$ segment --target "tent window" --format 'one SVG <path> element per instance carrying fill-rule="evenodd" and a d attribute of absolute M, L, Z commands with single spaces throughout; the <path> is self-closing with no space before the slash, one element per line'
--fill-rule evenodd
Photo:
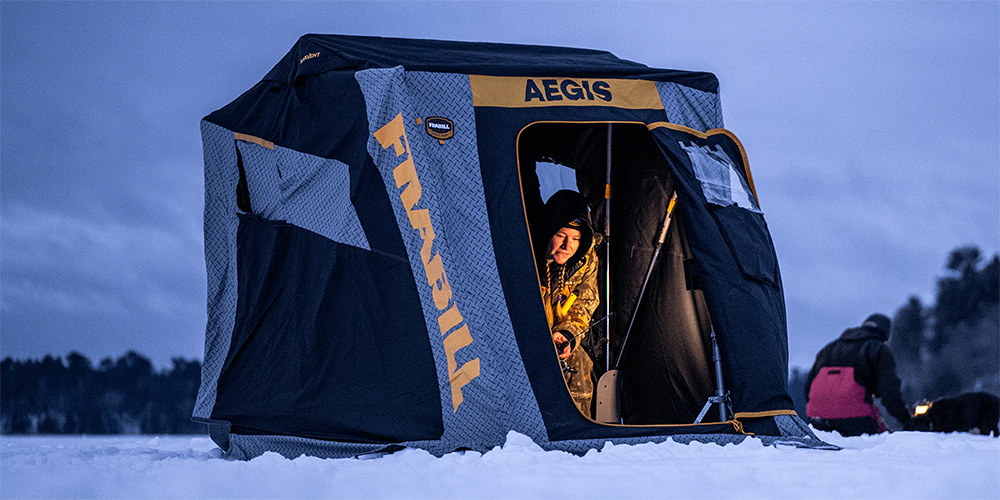
<path fill-rule="evenodd" d="M 762 213 L 744 177 L 739 173 L 735 162 L 718 146 L 699 146 L 692 143 L 679 142 L 680 146 L 685 150 L 690 159 L 697 178 L 701 183 L 703 192 L 708 202 L 724 207 L 734 205 L 758 213 Z"/>
<path fill-rule="evenodd" d="M 549 199 L 551 195 L 560 190 L 567 189 L 578 192 L 576 176 L 576 171 L 568 167 L 555 163 L 544 161 L 538 161 L 536 164 L 536 172 L 538 176 L 540 188 L 540 192 L 543 202 Z"/>

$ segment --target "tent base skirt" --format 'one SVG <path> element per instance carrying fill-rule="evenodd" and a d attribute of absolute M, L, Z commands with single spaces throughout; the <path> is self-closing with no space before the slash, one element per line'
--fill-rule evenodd
<path fill-rule="evenodd" d="M 795 416 L 780 415 L 773 418 L 782 435 L 776 436 L 765 435 L 753 436 L 742 434 L 686 434 L 550 441 L 530 438 L 511 431 L 502 442 L 486 443 L 471 447 L 450 445 L 443 441 L 426 441 L 391 444 L 338 442 L 290 436 L 230 434 L 228 440 L 230 447 L 223 457 L 238 460 L 249 460 L 270 451 L 276 452 L 289 459 L 301 456 L 312 456 L 322 458 L 352 458 L 378 456 L 407 448 L 423 449 L 436 456 L 442 456 L 453 451 L 472 450 L 484 453 L 513 440 L 532 441 L 544 450 L 569 452 L 581 456 L 594 449 L 601 450 L 608 444 L 617 445 L 633 445 L 671 441 L 681 444 L 699 443 L 724 445 L 741 443 L 747 439 L 759 439 L 764 446 L 789 446 L 808 449 L 839 450 L 840 448 L 818 439 L 801 419 Z"/>

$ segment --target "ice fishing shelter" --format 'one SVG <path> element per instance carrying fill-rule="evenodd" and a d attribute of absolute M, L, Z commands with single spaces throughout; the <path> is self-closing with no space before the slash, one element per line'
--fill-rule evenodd
<path fill-rule="evenodd" d="M 710 73 L 655 69 L 601 51 L 552 47 L 306 34 L 260 83 L 202 121 L 206 176 L 205 237 L 208 284 L 208 318 L 203 376 L 194 414 L 228 455 L 243 459 L 271 450 L 287 455 L 350 456 L 415 446 L 439 455 L 459 449 L 486 450 L 503 443 L 511 430 L 528 436 L 544 448 L 583 452 L 608 442 L 633 443 L 664 440 L 738 442 L 748 435 L 805 446 L 822 445 L 794 414 L 787 391 L 787 333 L 779 268 L 742 146 L 723 126 L 716 77 Z M 546 186 L 570 172 L 568 186 L 586 197 L 597 232 L 608 235 L 601 248 L 600 305 L 587 344 L 599 376 L 617 357 L 634 312 L 635 320 L 621 362 L 620 420 L 599 423 L 576 410 L 563 379 L 542 306 L 536 267 Z M 731 414 L 693 424 L 717 385 L 709 334 L 715 329 Z M 636 305 L 670 195 L 678 196 L 671 228 L 641 304 Z"/>

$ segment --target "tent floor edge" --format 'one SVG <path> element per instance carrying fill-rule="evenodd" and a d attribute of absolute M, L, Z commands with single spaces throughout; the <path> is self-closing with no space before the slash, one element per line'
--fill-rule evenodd
<path fill-rule="evenodd" d="M 209 436 L 216 445 L 222 450 L 224 454 L 229 452 L 230 446 L 231 423 L 227 421 L 207 418 L 194 417 L 191 421 L 198 423 L 206 424 L 209 432 Z"/>

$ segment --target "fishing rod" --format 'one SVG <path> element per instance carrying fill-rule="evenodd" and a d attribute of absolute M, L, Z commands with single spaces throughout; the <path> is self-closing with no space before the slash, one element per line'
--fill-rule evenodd
<path fill-rule="evenodd" d="M 589 334 L 592 330 L 603 322 L 608 320 L 614 313 L 613 312 L 596 321 L 594 321 L 588 329 L 584 331 L 582 336 Z M 571 369 L 564 359 L 560 359 L 560 364 L 563 372 L 567 372 L 576 373 L 576 370 Z M 557 352 L 560 352 L 571 344 L 567 339 L 566 341 L 556 344 Z"/>
<path fill-rule="evenodd" d="M 629 335 L 633 326 L 647 286 L 664 242 L 672 219 L 672 214 L 676 204 L 677 194 L 675 190 L 668 203 L 667 209 L 664 217 L 659 236 L 655 244 L 655 248 L 654 253 L 646 274 L 627 330 L 622 342 L 614 367 L 616 370 L 619 365 L 624 352 Z"/>

